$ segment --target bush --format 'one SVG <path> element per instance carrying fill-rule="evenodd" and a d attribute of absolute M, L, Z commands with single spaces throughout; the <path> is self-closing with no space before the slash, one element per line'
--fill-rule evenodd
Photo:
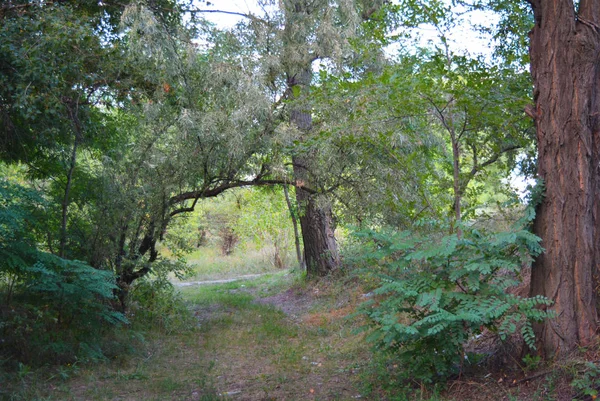
<path fill-rule="evenodd" d="M 113 292 L 116 288 L 114 275 L 110 272 L 95 269 L 83 262 L 68 260 L 38 249 L 37 237 L 44 227 L 44 199 L 34 190 L 0 180 L 0 296 L 3 300 L 0 309 L 0 353 L 10 357 L 16 366 L 20 363 L 52 363 L 71 362 L 80 357 L 98 357 L 98 348 L 94 345 L 106 328 L 126 322 L 125 317 L 112 309 Z"/>
<path fill-rule="evenodd" d="M 182 274 L 188 269 L 183 260 L 178 261 L 160 260 L 153 267 L 153 273 L 136 281 L 130 293 L 131 317 L 135 324 L 144 328 L 158 329 L 167 334 L 184 331 L 193 327 L 193 318 L 182 298 L 168 278 L 170 273 Z"/>
<path fill-rule="evenodd" d="M 600 366 L 592 362 L 586 362 L 584 371 L 578 373 L 572 382 L 571 385 L 576 392 L 577 398 L 575 399 L 583 399 L 587 396 L 594 400 L 597 398 L 600 387 Z"/>
<path fill-rule="evenodd" d="M 503 339 L 515 332 L 520 325 L 525 344 L 534 349 L 534 336 L 531 322 L 544 320 L 549 315 L 537 307 L 551 303 L 545 297 L 524 298 L 508 293 L 507 289 L 517 284 L 521 265 L 542 252 L 539 238 L 523 228 L 519 228 L 503 233 L 485 234 L 473 229 L 463 228 L 463 236 L 449 235 L 439 239 L 429 236 L 422 237 L 410 232 L 395 234 L 369 232 L 358 234 L 371 243 L 371 252 L 364 257 L 376 268 L 371 269 L 379 277 L 381 284 L 374 292 L 374 298 L 361 306 L 361 313 L 367 316 L 371 332 L 367 339 L 381 349 L 399 354 L 401 364 L 406 367 L 405 377 L 427 383 L 444 380 L 461 370 L 465 356 L 464 345 L 485 328 L 497 333 Z M 526 222 L 534 217 L 530 214 Z"/>
<path fill-rule="evenodd" d="M 0 311 L 0 331 L 4 340 L 0 346 L 0 351 L 10 354 L 20 362 L 41 364 L 46 362 L 57 363 L 73 362 L 77 359 L 96 359 L 101 353 L 95 345 L 107 328 L 127 322 L 124 316 L 112 309 L 110 302 L 113 298 L 114 276 L 109 272 L 97 270 L 81 262 L 64 260 L 53 255 L 40 253 L 38 261 L 31 267 L 22 268 L 12 301 Z"/>

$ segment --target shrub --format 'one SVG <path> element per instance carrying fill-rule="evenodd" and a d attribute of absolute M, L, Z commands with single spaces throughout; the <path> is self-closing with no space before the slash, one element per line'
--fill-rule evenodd
<path fill-rule="evenodd" d="M 130 298 L 132 321 L 143 328 L 157 329 L 168 334 L 190 329 L 193 325 L 193 319 L 181 296 L 169 280 L 169 274 L 174 274 L 180 277 L 189 269 L 183 260 L 174 261 L 168 260 L 159 260 L 154 264 L 152 273 L 136 281 L 130 293 Z"/>
<path fill-rule="evenodd" d="M 597 398 L 600 387 L 600 366 L 592 362 L 586 362 L 585 369 L 577 374 L 571 385 L 577 394 L 577 400 L 587 396 L 594 400 Z"/>
<path fill-rule="evenodd" d="M 397 353 L 406 371 L 406 377 L 428 383 L 443 380 L 460 371 L 465 358 L 464 347 L 468 340 L 479 334 L 485 328 L 497 333 L 503 339 L 516 331 L 519 326 L 526 344 L 534 349 L 534 336 L 531 322 L 544 320 L 549 314 L 538 307 L 551 304 L 545 297 L 522 298 L 506 291 L 517 283 L 521 266 L 543 251 L 539 244 L 540 239 L 525 229 L 523 224 L 534 217 L 528 208 L 528 218 L 520 222 L 522 227 L 506 232 L 486 234 L 473 229 L 464 228 L 462 237 L 455 234 L 438 239 L 409 232 L 392 234 L 368 232 L 358 234 L 371 243 L 371 252 L 365 256 L 382 284 L 373 292 L 375 297 L 361 306 L 361 312 L 368 317 L 369 339 L 380 349 Z"/>
<path fill-rule="evenodd" d="M 43 230 L 45 201 L 37 191 L 0 179 L 0 296 L 4 300 L 0 305 L 0 353 L 8 355 L 14 362 L 42 364 L 46 362 L 58 363 L 75 360 L 78 356 L 85 357 L 89 351 L 98 356 L 98 349 L 93 345 L 105 328 L 127 321 L 123 315 L 114 311 L 111 306 L 116 280 L 111 272 L 98 270 L 82 262 L 64 259 L 39 249 L 37 238 Z"/>
<path fill-rule="evenodd" d="M 0 350 L 9 353 L 22 362 L 35 363 L 51 362 L 56 363 L 71 362 L 78 358 L 89 358 L 96 359 L 100 351 L 93 345 L 108 327 L 128 322 L 123 315 L 113 310 L 110 304 L 115 286 L 113 273 L 95 269 L 81 262 L 65 260 L 52 255 L 39 252 L 39 259 L 33 266 L 22 268 L 12 301 L 4 307 L 0 313 L 1 324 L 0 329 L 5 340 L 0 346 Z"/>

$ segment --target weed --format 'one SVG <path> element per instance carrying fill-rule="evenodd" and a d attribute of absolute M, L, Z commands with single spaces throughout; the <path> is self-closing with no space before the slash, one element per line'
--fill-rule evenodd
<path fill-rule="evenodd" d="M 588 396 L 595 400 L 598 396 L 598 391 L 600 388 L 600 366 L 592 362 L 587 362 L 583 371 L 578 373 L 578 374 L 572 382 L 571 385 L 577 393 L 578 398 L 584 396 Z"/>
<path fill-rule="evenodd" d="M 522 358 L 522 360 L 524 364 L 522 367 L 525 373 L 526 373 L 538 370 L 542 361 L 542 359 L 539 355 L 535 355 L 527 354 L 526 356 Z"/>

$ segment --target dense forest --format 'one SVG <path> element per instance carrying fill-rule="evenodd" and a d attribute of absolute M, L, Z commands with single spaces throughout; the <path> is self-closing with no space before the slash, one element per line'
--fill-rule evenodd
<path fill-rule="evenodd" d="M 595 399 L 600 388 L 597 299 L 600 251 L 597 218 L 600 214 L 600 73 L 600 0 L 257 0 L 239 10 L 228 3 L 186 0 L 2 0 L 0 12 L 0 399 L 384 399 Z M 226 384 L 219 358 L 240 368 Z M 181 378 L 157 376 L 156 367 L 181 371 Z M 82 381 L 105 383 L 84 394 Z M 215 22 L 221 17 L 236 17 L 230 28 Z M 224 356 L 255 352 L 247 361 Z M 131 381 L 147 383 L 133 392 Z"/>

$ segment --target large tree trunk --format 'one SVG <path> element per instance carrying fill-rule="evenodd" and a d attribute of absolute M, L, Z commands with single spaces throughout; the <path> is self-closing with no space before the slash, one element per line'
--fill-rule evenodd
<path fill-rule="evenodd" d="M 599 153 L 600 79 L 600 0 L 581 0 L 578 16 L 572 0 L 530 0 L 535 14 L 535 26 L 530 35 L 531 70 L 534 83 L 535 110 L 529 112 L 536 120 L 538 146 L 538 172 L 546 186 L 546 196 L 538 210 L 534 226 L 535 233 L 542 238 L 545 251 L 535 262 L 532 269 L 531 295 L 543 295 L 554 301 L 556 317 L 536 327 L 540 348 L 546 357 L 564 356 L 578 347 L 591 344 L 598 328 L 594 279 L 600 259 L 598 234 L 600 189 Z"/>
<path fill-rule="evenodd" d="M 300 213 L 300 222 L 304 247 L 304 261 L 308 277 L 324 276 L 329 274 L 339 267 L 339 255 L 334 232 L 332 210 L 328 200 L 321 195 L 315 195 L 297 187 L 296 192 L 296 197 Z M 294 177 L 297 183 L 310 183 L 304 158 L 293 157 Z"/>
<path fill-rule="evenodd" d="M 299 210 L 299 216 L 304 247 L 304 260 L 308 277 L 324 276 L 339 268 L 339 254 L 334 234 L 333 215 L 330 203 L 323 195 L 311 194 L 301 187 L 314 187 L 314 182 L 310 175 L 310 154 L 308 155 L 297 155 L 292 158 L 294 175 L 294 179 L 296 183 L 296 197 Z M 302 107 L 294 107 L 290 116 L 290 120 L 304 135 L 308 135 L 312 127 L 312 118 L 310 112 L 302 109 Z M 309 89 L 312 73 L 311 67 L 307 66 L 294 75 L 288 75 L 288 85 L 292 93 L 294 93 L 294 87 L 298 86 L 300 93 Z"/>

